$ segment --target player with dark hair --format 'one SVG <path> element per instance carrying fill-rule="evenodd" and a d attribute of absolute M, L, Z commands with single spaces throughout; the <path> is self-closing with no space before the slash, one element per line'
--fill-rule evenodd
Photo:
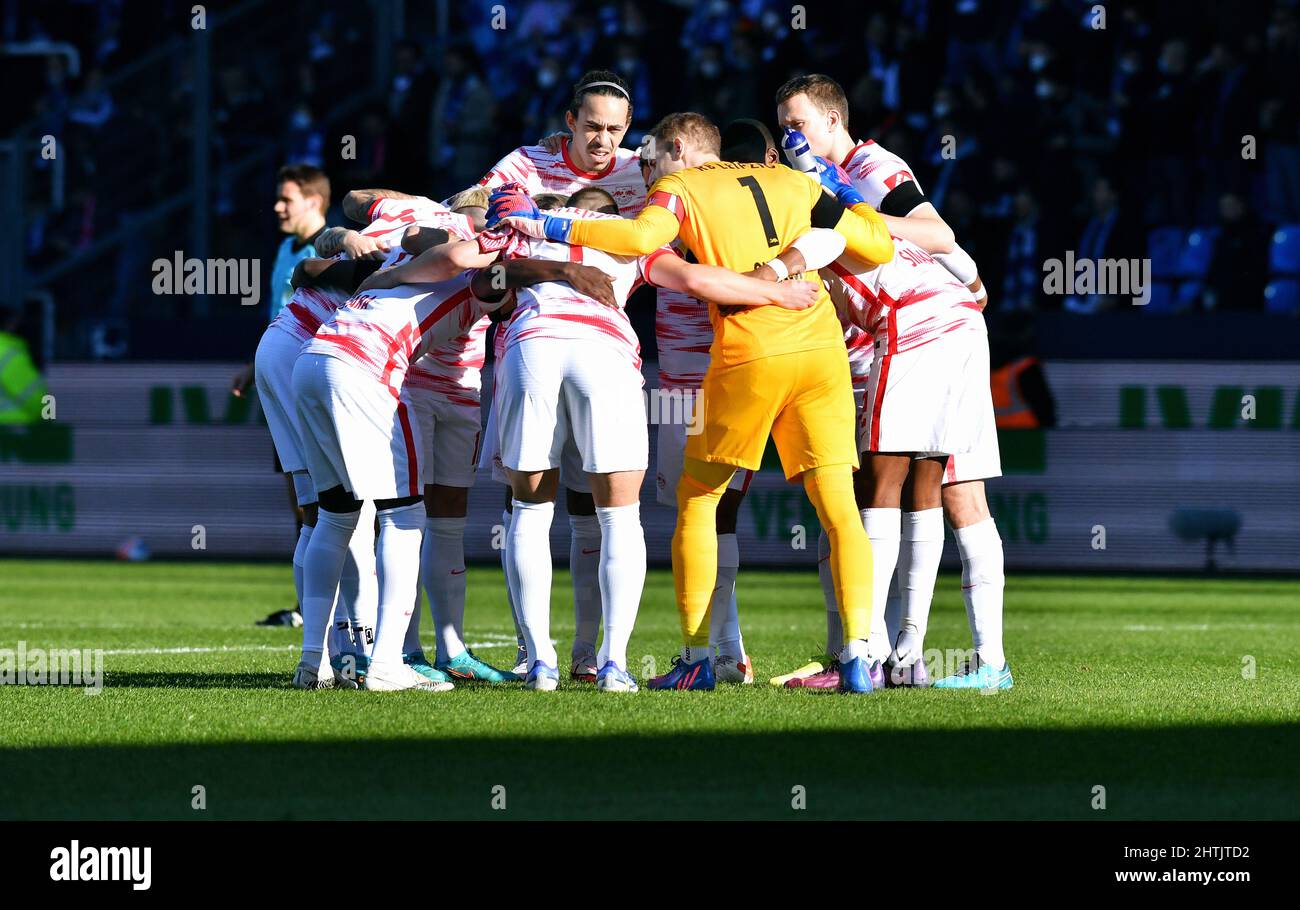
<path fill-rule="evenodd" d="M 622 215 L 636 215 L 645 203 L 645 186 L 635 151 L 620 147 L 633 114 L 628 86 L 615 72 L 592 69 L 578 80 L 564 118 L 570 134 L 549 137 L 538 145 L 519 147 L 497 162 L 479 183 L 490 190 L 507 182 L 518 184 L 545 209 L 557 195 L 562 203 L 575 192 L 590 185 L 609 191 Z M 596 641 L 600 620 L 600 595 L 597 576 L 601 541 L 600 529 L 586 476 L 570 461 L 561 470 L 571 531 L 570 561 L 575 607 L 575 636 L 571 652 L 570 677 L 594 683 L 596 675 Z M 479 469 L 490 470 L 494 479 L 508 486 L 508 479 L 498 458 L 495 414 L 489 409 Z M 494 332 L 494 358 L 499 365 L 503 356 L 507 327 L 502 323 Z M 516 617 L 518 652 L 514 671 L 526 672 L 524 639 Z M 510 525 L 508 490 L 502 524 Z M 507 589 L 514 614 L 514 591 L 508 580 Z M 503 547 L 501 554 L 503 568 L 509 556 Z"/>

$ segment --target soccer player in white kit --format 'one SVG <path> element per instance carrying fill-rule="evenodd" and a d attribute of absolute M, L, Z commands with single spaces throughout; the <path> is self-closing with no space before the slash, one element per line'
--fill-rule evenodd
<path fill-rule="evenodd" d="M 558 687 L 559 673 L 549 634 L 550 571 L 549 534 L 562 451 L 570 438 L 575 442 L 591 481 L 602 532 L 600 572 L 604 625 L 597 686 L 604 691 L 635 692 L 638 685 L 626 669 L 626 650 L 645 578 L 645 546 L 639 518 L 639 490 L 648 457 L 638 342 L 623 309 L 607 310 L 562 284 L 544 284 L 519 292 L 519 302 L 508 332 L 502 384 L 494 399 L 499 412 L 501 459 L 510 473 L 514 498 L 508 548 L 529 655 L 528 688 L 548 692 Z M 611 276 L 621 305 L 640 282 L 656 281 L 681 292 L 736 305 L 769 304 L 805 306 L 811 302 L 811 284 L 797 281 L 784 285 L 756 281 L 718 269 L 685 263 L 668 246 L 641 257 L 621 257 L 586 248 L 531 238 L 511 230 L 482 234 L 479 244 L 500 246 L 507 255 L 563 259 L 574 257 L 596 265 Z M 578 218 L 599 218 L 602 214 L 570 209 L 556 214 Z"/>
<path fill-rule="evenodd" d="M 1004 581 L 1002 543 L 988 508 L 983 479 L 1001 476 L 995 433 L 981 449 L 949 458 L 944 468 L 941 502 L 912 501 L 906 514 L 889 509 L 867 509 L 866 519 L 876 560 L 895 552 L 903 598 L 901 628 L 909 634 L 907 651 L 919 653 L 943 544 L 943 515 L 953 529 L 963 566 L 962 589 L 977 654 L 976 664 L 936 683 L 937 687 L 968 688 L 1010 687 L 1011 679 L 1002 644 L 1002 610 Z M 872 141 L 855 142 L 848 130 L 848 102 L 841 87 L 830 77 L 815 74 L 792 79 L 777 91 L 777 116 L 782 125 L 802 132 L 814 153 L 842 165 L 865 200 L 885 214 L 944 223 L 926 198 L 907 164 Z M 957 246 L 946 252 L 927 247 L 938 263 L 969 289 L 982 307 L 988 300 L 973 259 Z M 897 644 L 891 630 L 885 629 L 884 641 Z M 913 655 L 890 652 L 890 656 L 912 660 Z"/>
<path fill-rule="evenodd" d="M 610 193 L 623 216 L 635 216 L 645 203 L 646 188 L 635 151 L 620 147 L 632 115 L 629 90 L 623 80 L 611 71 L 588 71 L 575 84 L 573 97 L 565 116 L 570 136 L 550 137 L 540 145 L 519 147 L 498 161 L 479 182 L 484 188 L 493 189 L 507 183 L 519 184 L 530 195 L 555 194 L 566 200 L 583 187 L 596 186 Z M 574 680 L 596 681 L 596 641 L 600 620 L 599 562 L 600 528 L 590 490 L 575 453 L 571 449 L 561 469 L 571 530 L 570 562 L 575 604 L 575 638 L 571 652 L 570 675 Z M 494 479 L 509 485 L 497 451 L 496 415 L 489 409 L 480 467 L 491 471 Z M 506 326 L 497 327 L 494 342 L 495 360 L 499 367 L 504 353 Z M 526 672 L 522 631 L 517 628 L 520 646 L 515 671 Z M 511 522 L 508 510 L 502 516 L 505 527 Z M 509 550 L 503 549 L 501 555 L 504 569 Z M 514 591 L 507 586 L 514 610 Z"/>
<path fill-rule="evenodd" d="M 419 421 L 414 418 L 405 379 L 410 364 L 429 351 L 460 336 L 481 319 L 486 310 L 468 291 L 469 276 L 451 268 L 444 280 L 421 285 L 359 290 L 326 321 L 303 349 L 294 368 L 293 389 L 306 461 L 321 504 L 317 526 L 308 547 L 304 569 L 304 643 L 293 684 L 304 689 L 329 685 L 322 677 L 320 658 L 330 590 L 337 586 L 345 543 L 355 529 L 363 501 L 374 500 L 380 528 L 377 553 L 379 602 L 373 653 L 362 684 L 369 690 L 419 689 L 444 692 L 452 684 L 429 679 L 403 661 L 403 649 L 416 597 L 420 550 L 425 517 L 421 485 L 422 436 Z M 471 226 L 448 221 L 447 230 L 465 239 L 472 236 Z M 386 261 L 391 265 L 407 254 L 395 250 Z"/>

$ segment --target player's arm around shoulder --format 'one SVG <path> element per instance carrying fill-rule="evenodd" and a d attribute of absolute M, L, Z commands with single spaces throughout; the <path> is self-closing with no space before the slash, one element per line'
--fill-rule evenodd
<path fill-rule="evenodd" d="M 672 242 L 676 238 L 687 215 L 684 198 L 672 177 L 664 177 L 651 188 L 645 205 L 635 219 L 587 219 L 571 222 L 566 236 L 562 238 L 553 237 L 548 230 L 548 239 L 564 239 L 571 244 L 591 247 L 617 255 L 634 256 L 645 256 Z"/>
<path fill-rule="evenodd" d="M 797 310 L 806 309 L 816 302 L 818 285 L 810 281 L 769 281 L 742 275 L 721 267 L 687 262 L 667 248 L 650 256 L 643 268 L 646 280 L 653 284 L 722 306 L 741 307 L 773 306 Z"/>

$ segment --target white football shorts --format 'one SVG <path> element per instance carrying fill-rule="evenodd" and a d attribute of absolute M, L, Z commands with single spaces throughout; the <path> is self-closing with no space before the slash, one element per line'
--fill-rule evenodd
<path fill-rule="evenodd" d="M 467 488 L 473 486 L 479 459 L 482 436 L 479 406 L 453 402 L 446 396 L 434 391 L 408 385 L 406 394 L 420 427 L 424 445 L 421 462 L 422 483 Z"/>
<path fill-rule="evenodd" d="M 910 452 L 929 456 L 966 454 L 989 446 L 988 437 L 996 448 L 996 431 L 989 379 L 989 355 L 987 335 L 975 331 L 951 334 L 910 350 L 890 355 L 877 349 L 859 421 L 858 443 L 860 452 Z"/>
<path fill-rule="evenodd" d="M 393 389 L 358 367 L 332 356 L 304 352 L 295 365 L 292 382 L 306 464 L 318 492 L 341 485 L 360 500 L 394 499 L 422 495 L 420 453 L 422 449 L 421 428 L 404 393 Z"/>
<path fill-rule="evenodd" d="M 641 374 L 626 354 L 600 342 L 534 337 L 513 344 L 501 362 L 501 384 L 495 397 L 501 462 L 511 470 L 534 472 L 560 467 L 567 441 L 571 440 L 580 456 L 582 471 L 603 474 L 647 469 L 648 438 Z"/>

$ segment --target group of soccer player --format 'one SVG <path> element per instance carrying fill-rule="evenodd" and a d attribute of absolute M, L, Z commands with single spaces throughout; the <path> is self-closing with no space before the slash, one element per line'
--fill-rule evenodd
<path fill-rule="evenodd" d="M 478 184 L 443 202 L 388 189 L 353 190 L 343 210 L 358 228 L 327 228 L 292 276 L 293 298 L 265 331 L 255 359 L 256 385 L 281 463 L 304 514 L 293 569 L 303 616 L 303 647 L 292 684 L 301 688 L 446 691 L 461 680 L 555 691 L 562 668 L 550 631 L 552 568 L 550 530 L 561 485 L 569 514 L 575 626 L 568 676 L 610 692 L 637 691 L 626 654 L 646 579 L 646 548 L 638 507 L 649 451 L 639 344 L 624 307 L 641 284 L 656 286 L 660 388 L 681 391 L 693 411 L 658 427 L 658 500 L 678 510 L 671 557 L 684 647 L 666 674 L 645 681 L 651 689 L 712 689 L 717 682 L 753 683 L 736 604 L 738 509 L 770 436 L 790 482 L 802 483 L 823 527 L 818 563 L 827 610 L 826 652 L 772 684 L 863 693 L 886 686 L 928 686 L 923 641 L 948 518 L 958 545 L 975 658 L 933 685 L 948 688 L 1008 688 L 1013 683 L 1002 647 L 1002 548 L 985 500 L 982 480 L 1000 475 L 979 275 L 902 160 L 870 141 L 853 142 L 843 89 L 826 75 L 796 77 L 777 92 L 781 147 L 759 120 L 736 120 L 720 129 L 699 113 L 669 114 L 632 151 L 622 146 L 633 113 L 627 85 L 614 73 L 594 70 L 578 80 L 565 119 L 569 130 L 505 155 Z M 511 671 L 489 665 L 465 646 L 465 542 L 468 490 L 481 469 L 507 487 L 499 547 L 519 649 Z M 490 326 L 496 363 L 485 428 L 479 388 Z M 420 645 L 420 587 L 429 599 L 438 645 L 431 656 Z"/>

